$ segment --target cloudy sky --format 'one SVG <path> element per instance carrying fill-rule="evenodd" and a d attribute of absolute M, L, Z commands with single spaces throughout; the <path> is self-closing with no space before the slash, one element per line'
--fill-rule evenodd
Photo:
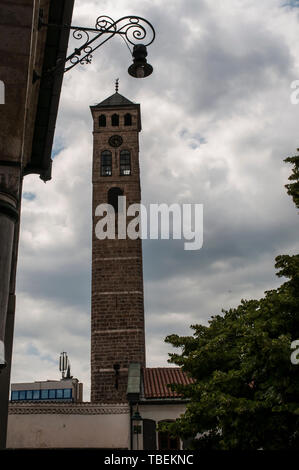
<path fill-rule="evenodd" d="M 274 259 L 277 254 L 298 252 L 298 221 L 295 207 L 283 188 L 291 169 L 282 161 L 299 147 L 298 122 L 299 105 L 291 104 L 291 83 L 299 78 L 298 2 L 275 1 L 223 0 L 218 3 L 205 0 L 75 0 L 73 24 L 93 26 L 97 16 L 108 15 L 115 19 L 131 13 L 146 18 L 155 26 L 157 36 L 149 51 L 148 61 L 154 66 L 154 74 L 143 81 L 129 77 L 127 69 L 131 62 L 130 52 L 120 38 L 114 38 L 95 53 L 92 65 L 77 68 L 65 75 L 54 147 L 53 180 L 45 184 L 35 175 L 25 177 L 18 272 L 16 320 L 12 382 L 59 379 L 58 358 L 61 351 L 68 351 L 74 375 L 84 382 L 85 400 L 89 399 L 90 365 L 91 215 L 92 122 L 89 106 L 97 103 L 114 93 L 114 80 L 120 78 L 120 93 L 141 105 L 143 131 L 140 136 L 140 152 L 142 197 L 144 203 L 202 203 L 204 207 L 204 244 L 200 251 L 184 251 L 183 241 L 143 241 L 147 366 L 165 366 L 171 347 L 163 342 L 169 333 L 190 334 L 190 324 L 207 323 L 211 315 L 222 313 L 220 309 L 237 306 L 242 298 L 260 298 L 265 290 L 277 287 L 281 281 L 275 277 Z"/>

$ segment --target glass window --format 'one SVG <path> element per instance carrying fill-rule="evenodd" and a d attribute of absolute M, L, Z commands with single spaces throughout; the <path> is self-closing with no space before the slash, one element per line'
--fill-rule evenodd
<path fill-rule="evenodd" d="M 63 389 L 57 389 L 56 392 L 56 398 L 58 399 L 62 399 L 63 397 Z"/>
<path fill-rule="evenodd" d="M 99 116 L 99 127 L 106 127 L 106 116 L 102 114 L 102 115 Z"/>
<path fill-rule="evenodd" d="M 41 399 L 48 399 L 48 390 L 41 390 Z"/>
<path fill-rule="evenodd" d="M 56 390 L 54 389 L 52 390 L 51 388 L 49 391 L 49 399 L 55 399 L 56 397 Z"/>
<path fill-rule="evenodd" d="M 19 399 L 21 400 L 25 400 L 26 398 L 26 391 L 19 391 Z"/>
<path fill-rule="evenodd" d="M 131 165 L 130 152 L 126 150 L 122 150 L 120 153 L 120 175 L 123 176 L 129 176 L 131 173 Z"/>
<path fill-rule="evenodd" d="M 68 399 L 72 398 L 72 389 L 64 389 L 64 398 Z"/>
<path fill-rule="evenodd" d="M 106 150 L 101 153 L 101 176 L 111 176 L 112 174 L 112 155 L 110 151 L 109 151 Z"/>
<path fill-rule="evenodd" d="M 117 114 L 113 114 L 111 118 L 111 122 L 112 126 L 119 126 L 119 115 Z"/>
<path fill-rule="evenodd" d="M 17 391 L 12 391 L 11 394 L 11 400 L 18 400 L 19 398 L 19 392 Z"/>
<path fill-rule="evenodd" d="M 34 390 L 33 393 L 33 399 L 35 400 L 39 400 L 40 398 L 40 391 L 38 390 Z"/>
<path fill-rule="evenodd" d="M 130 113 L 126 113 L 128 114 L 125 114 L 124 119 L 124 125 L 127 126 L 131 126 L 132 124 L 132 115 Z"/>
<path fill-rule="evenodd" d="M 28 400 L 32 400 L 33 398 L 33 392 L 34 391 L 30 390 L 26 392 L 26 399 Z"/>

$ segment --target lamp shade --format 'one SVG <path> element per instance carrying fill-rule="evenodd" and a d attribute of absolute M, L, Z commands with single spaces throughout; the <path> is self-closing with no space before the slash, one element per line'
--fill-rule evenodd
<path fill-rule="evenodd" d="M 149 64 L 148 64 L 146 59 L 147 55 L 147 51 L 146 46 L 142 45 L 143 44 L 139 44 L 134 46 L 133 53 L 133 63 L 128 69 L 128 73 L 132 76 L 136 78 L 144 78 L 150 75 L 153 71 L 153 67 Z"/>
<path fill-rule="evenodd" d="M 132 417 L 132 423 L 133 433 L 136 434 L 141 434 L 142 432 L 142 420 L 143 422 L 141 415 L 140 415 L 138 410 L 137 410 Z"/>

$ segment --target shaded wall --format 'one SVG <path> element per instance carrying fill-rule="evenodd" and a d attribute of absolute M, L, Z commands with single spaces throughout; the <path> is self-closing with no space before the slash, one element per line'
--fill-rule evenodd
<path fill-rule="evenodd" d="M 91 448 L 129 448 L 130 436 L 129 437 L 130 417 L 129 407 L 125 405 L 108 406 L 104 405 L 93 405 L 86 403 L 78 405 L 60 404 L 59 405 L 42 403 L 30 405 L 23 403 L 17 405 L 11 404 L 8 422 L 7 448 L 14 448 Z"/>

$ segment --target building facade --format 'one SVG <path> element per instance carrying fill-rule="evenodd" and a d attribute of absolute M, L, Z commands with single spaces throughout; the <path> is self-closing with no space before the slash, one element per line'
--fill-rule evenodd
<path fill-rule="evenodd" d="M 150 450 L 185 449 L 188 443 L 159 432 L 156 428 L 160 422 L 176 420 L 185 411 L 187 402 L 169 387 L 174 383 L 187 385 L 193 382 L 180 368 L 147 368 L 145 361 L 145 346 L 142 253 L 141 238 L 131 239 L 126 234 L 127 225 L 136 216 L 131 214 L 123 226 L 124 215 L 129 206 L 141 203 L 139 160 L 139 133 L 141 129 L 140 106 L 128 100 L 117 92 L 91 109 L 93 120 L 93 169 L 92 174 L 93 192 L 92 211 L 93 217 L 92 232 L 91 372 L 91 403 L 48 401 L 51 389 L 43 382 L 44 400 L 23 400 L 30 391 L 27 384 L 20 387 L 15 384 L 12 393 L 18 392 L 18 400 L 11 400 L 7 447 L 87 447 Z M 142 418 L 138 426 L 133 424 L 133 418 L 137 411 Z M 109 227 L 116 236 L 108 239 L 104 233 Z M 19 399 L 22 388 L 23 402 Z"/>
<path fill-rule="evenodd" d="M 83 384 L 79 382 L 79 380 L 75 378 L 64 378 L 60 380 L 55 380 L 39 381 L 28 383 L 11 383 L 11 402 L 30 401 L 52 401 L 59 402 L 63 401 L 76 402 L 83 402 Z"/>
<path fill-rule="evenodd" d="M 144 310 L 143 291 L 142 252 L 141 239 L 131 240 L 126 236 L 126 224 L 121 230 L 119 222 L 129 205 L 140 203 L 141 198 L 139 160 L 139 133 L 141 129 L 140 107 L 117 92 L 91 109 L 93 120 L 93 170 L 92 175 L 93 191 L 92 278 L 91 345 L 91 402 L 114 403 L 125 402 L 129 367 L 130 362 L 139 362 L 143 367 L 145 364 Z M 104 214 L 97 208 L 104 204 L 111 204 L 115 212 L 115 239 L 99 239 L 97 227 Z M 126 201 L 120 208 L 117 201 L 119 196 L 125 197 Z"/>
<path fill-rule="evenodd" d="M 84 403 L 80 402 L 72 403 L 66 400 L 55 401 L 41 400 L 37 401 L 29 400 L 24 401 L 16 400 L 10 403 L 9 412 L 7 448 L 100 448 L 146 450 L 178 450 L 188 448 L 188 442 L 170 436 L 157 430 L 158 424 L 164 421 L 175 421 L 186 410 L 186 402 L 176 392 L 172 391 L 168 385 L 172 383 L 191 384 L 190 378 L 178 368 L 150 368 L 142 369 L 138 363 L 130 363 L 129 372 L 126 403 L 116 404 Z M 132 421 L 132 416 L 137 408 L 142 419 L 138 433 L 133 432 L 135 427 Z"/>

